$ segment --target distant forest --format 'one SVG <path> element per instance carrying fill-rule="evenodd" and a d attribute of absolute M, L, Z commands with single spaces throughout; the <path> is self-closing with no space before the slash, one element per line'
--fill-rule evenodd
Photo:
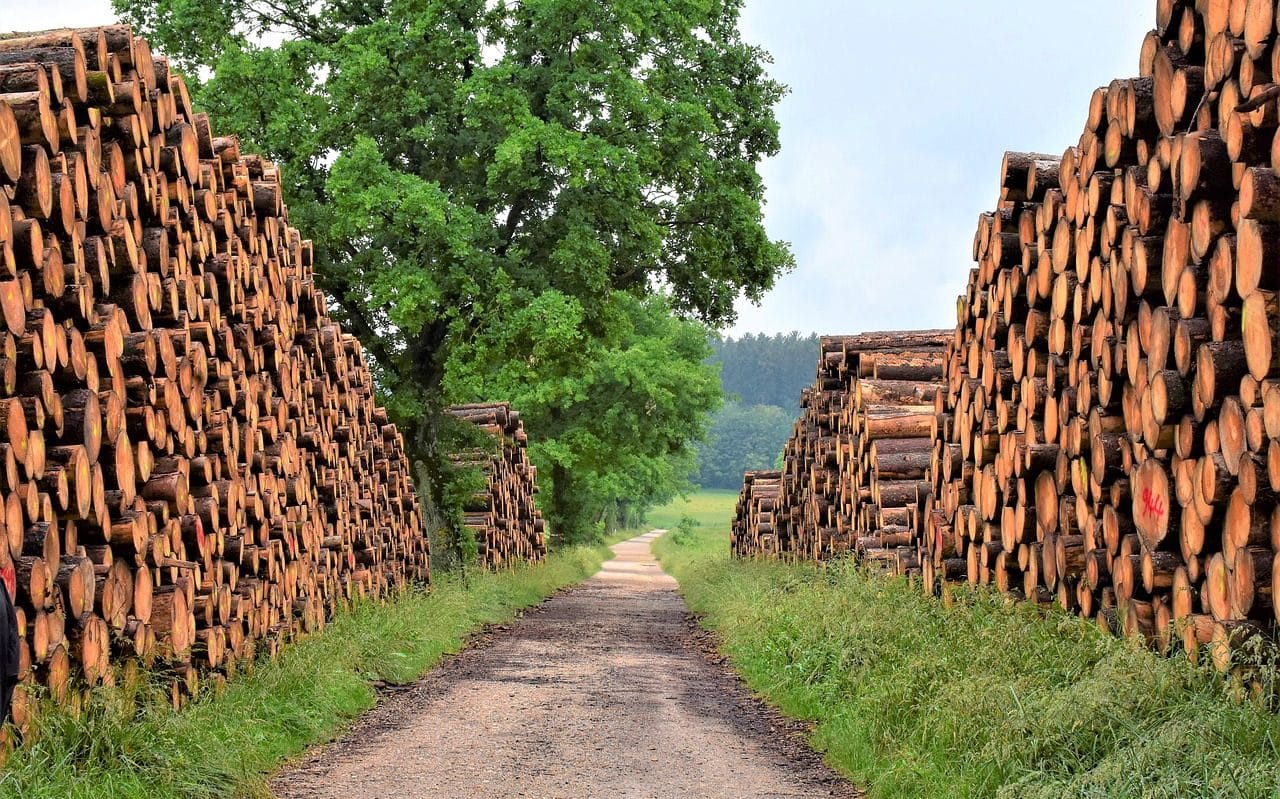
<path fill-rule="evenodd" d="M 722 365 L 721 378 L 727 398 L 745 405 L 771 405 L 795 411 L 799 410 L 799 396 L 802 388 L 812 384 L 816 373 L 819 335 L 792 332 L 785 334 L 748 334 L 739 339 L 729 338 L 711 341 L 715 354 L 714 360 Z"/>
<path fill-rule="evenodd" d="M 706 441 L 699 446 L 697 483 L 704 488 L 739 489 L 744 470 L 772 468 L 778 463 L 782 449 L 798 414 L 800 391 L 814 381 L 818 348 L 818 335 L 794 332 L 786 334 L 749 334 L 738 339 L 713 340 L 714 362 L 721 364 L 721 378 L 727 402 L 714 418 Z"/>

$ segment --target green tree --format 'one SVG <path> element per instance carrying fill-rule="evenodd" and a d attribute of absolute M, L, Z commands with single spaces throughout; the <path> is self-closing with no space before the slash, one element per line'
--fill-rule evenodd
<path fill-rule="evenodd" d="M 623 521 L 649 505 L 669 500 L 692 472 L 695 452 L 690 443 L 703 437 L 708 414 L 720 405 L 722 393 L 716 368 L 706 362 L 711 351 L 702 325 L 673 316 L 663 298 L 640 299 L 615 291 L 598 314 L 603 321 L 603 335 L 590 334 L 584 326 L 589 314 L 577 299 L 555 292 L 543 292 L 509 317 L 503 326 L 492 326 L 470 344 L 454 349 L 447 380 L 448 394 L 467 399 L 504 395 L 522 409 L 526 426 L 539 432 L 530 439 L 531 458 L 542 466 L 538 480 L 549 497 L 544 509 L 560 523 L 559 533 L 569 538 L 585 538 L 612 519 Z M 526 354 L 521 360 L 506 357 L 512 350 Z"/>
<path fill-rule="evenodd" d="M 760 222 L 763 187 L 756 165 L 779 148 L 774 107 L 785 89 L 766 75 L 767 53 L 741 40 L 739 0 L 115 0 L 114 6 L 182 66 L 212 68 L 212 77 L 194 93 L 222 130 L 229 128 L 283 166 L 293 222 L 315 239 L 318 277 L 375 361 L 386 401 L 431 472 L 440 462 L 434 434 L 448 369 L 463 362 L 452 353 L 483 340 L 490 369 L 528 356 L 526 350 L 492 351 L 501 341 L 517 342 L 502 328 L 531 304 L 571 304 L 579 316 L 577 344 L 595 351 L 617 340 L 618 292 L 640 298 L 660 292 L 672 310 L 716 327 L 732 320 L 737 296 L 758 299 L 793 261 L 785 244 L 770 239 Z M 586 414 L 553 415 L 560 389 L 522 394 L 533 437 L 549 436 L 565 447 L 586 446 L 567 426 Z M 551 462 L 578 469 L 593 456 L 565 450 Z M 631 404 L 648 389 L 629 382 L 610 400 Z M 552 523 L 577 528 L 558 498 L 551 505 Z M 502 378 L 491 376 L 451 383 L 500 387 Z M 610 473 L 615 483 L 636 482 L 635 474 Z"/>
<path fill-rule="evenodd" d="M 722 366 L 721 378 L 727 395 L 736 398 L 744 405 L 772 405 L 793 410 L 798 410 L 801 390 L 814 382 L 815 364 L 819 354 L 819 337 L 815 334 L 805 335 L 793 332 L 788 334 L 746 334 L 736 339 L 729 337 L 714 341 L 715 358 Z"/>
<path fill-rule="evenodd" d="M 795 418 L 795 412 L 771 405 L 745 405 L 728 401 L 715 417 L 705 441 L 698 446 L 698 485 L 707 488 L 739 489 L 742 485 L 744 471 L 775 468 L 786 441 L 792 430 Z"/>

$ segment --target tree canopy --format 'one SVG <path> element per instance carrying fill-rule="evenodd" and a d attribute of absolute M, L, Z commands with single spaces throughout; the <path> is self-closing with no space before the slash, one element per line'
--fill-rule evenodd
<path fill-rule="evenodd" d="M 655 316 L 674 313 L 715 327 L 733 320 L 736 297 L 758 299 L 793 261 L 785 243 L 771 240 L 760 222 L 764 190 L 756 165 L 779 148 L 774 107 L 785 89 L 766 75 L 767 53 L 743 41 L 737 27 L 741 0 L 226 0 L 114 0 L 116 8 L 189 71 L 204 66 L 209 79 L 195 88 L 196 101 L 283 168 L 293 222 L 316 240 L 317 272 L 347 323 L 374 356 L 385 398 L 427 465 L 438 459 L 432 429 L 440 406 L 480 391 L 507 391 L 525 414 L 531 438 L 549 440 L 540 455 L 561 468 L 599 468 L 591 508 L 648 480 L 665 480 L 652 459 L 684 457 L 664 431 L 696 436 L 701 430 L 680 412 L 650 428 L 653 416 L 676 405 L 645 405 L 671 365 L 660 363 L 662 355 L 689 354 L 687 322 L 659 325 Z M 564 480 L 553 480 L 550 521 L 573 538 L 586 532 Z M 613 387 L 591 401 L 612 426 L 599 426 L 571 400 L 599 378 Z M 522 360 L 539 383 L 520 392 L 508 376 Z M 604 436 L 617 452 L 595 464 L 594 436 Z M 705 412 L 702 380 L 695 377 L 689 389 Z M 548 328 L 527 327 L 537 310 L 548 314 Z M 658 332 L 678 339 L 659 348 L 651 340 Z"/>
<path fill-rule="evenodd" d="M 540 465 L 539 481 L 550 497 L 543 510 L 568 529 L 588 531 L 611 517 L 632 518 L 647 505 L 666 501 L 693 471 L 694 450 L 688 444 L 702 437 L 708 412 L 718 408 L 722 394 L 716 370 L 708 361 L 710 351 L 704 327 L 673 316 L 662 298 L 638 299 L 617 291 L 605 315 L 603 335 L 584 334 L 585 309 L 575 299 L 549 291 L 467 346 L 454 349 L 447 380 L 448 394 L 468 400 L 492 396 L 509 397 L 523 412 L 526 427 L 540 431 L 529 443 L 532 460 Z M 524 360 L 505 357 L 511 350 L 528 353 Z"/>

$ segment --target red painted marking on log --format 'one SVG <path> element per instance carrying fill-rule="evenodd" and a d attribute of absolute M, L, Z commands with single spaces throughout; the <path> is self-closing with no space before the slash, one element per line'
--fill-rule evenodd
<path fill-rule="evenodd" d="M 1142 499 L 1145 511 L 1148 516 L 1158 519 L 1164 517 L 1165 511 L 1163 497 L 1153 494 L 1150 488 L 1145 488 L 1143 492 Z"/>

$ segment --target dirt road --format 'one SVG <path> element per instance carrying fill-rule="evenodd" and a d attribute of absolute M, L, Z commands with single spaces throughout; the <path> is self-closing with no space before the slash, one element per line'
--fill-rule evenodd
<path fill-rule="evenodd" d="M 272 782 L 280 799 L 327 797 L 338 799 L 490 799 L 514 797 L 537 799 L 761 799 L 779 797 L 852 797 L 858 794 L 827 770 L 802 741 L 797 728 L 750 698 L 690 626 L 674 580 L 662 572 L 649 551 L 653 533 L 614 546 L 616 557 L 589 581 L 557 596 L 481 645 L 467 650 L 415 686 L 382 703 L 340 741 L 316 751 Z"/>

